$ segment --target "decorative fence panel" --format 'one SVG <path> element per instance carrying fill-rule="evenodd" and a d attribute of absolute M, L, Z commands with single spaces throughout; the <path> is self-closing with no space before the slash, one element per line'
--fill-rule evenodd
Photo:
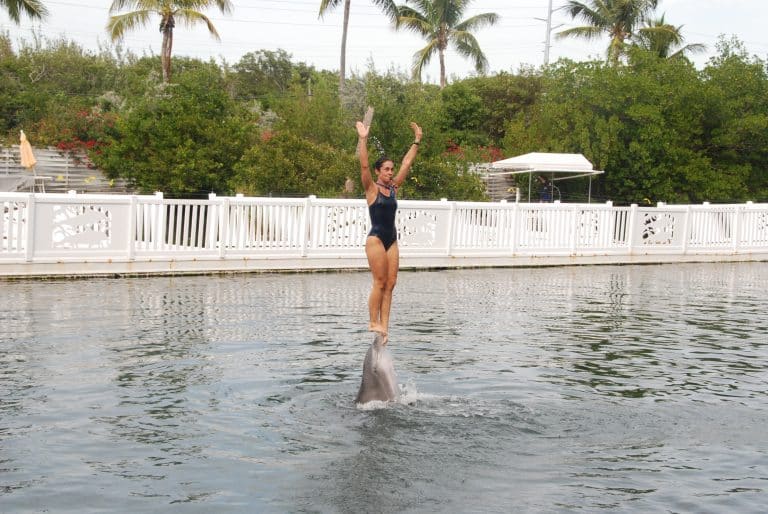
<path fill-rule="evenodd" d="M 25 257 L 28 245 L 27 239 L 29 223 L 29 208 L 30 202 L 28 198 L 20 197 L 4 199 L 0 197 L 0 212 L 3 216 L 0 219 L 0 258 L 18 258 Z"/>

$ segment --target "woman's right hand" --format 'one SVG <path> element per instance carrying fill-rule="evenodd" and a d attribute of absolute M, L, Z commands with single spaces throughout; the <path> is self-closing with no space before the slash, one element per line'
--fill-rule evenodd
<path fill-rule="evenodd" d="M 362 121 L 357 121 L 356 123 L 356 127 L 359 138 L 364 139 L 368 137 L 369 129 L 369 127 L 365 126 Z"/>

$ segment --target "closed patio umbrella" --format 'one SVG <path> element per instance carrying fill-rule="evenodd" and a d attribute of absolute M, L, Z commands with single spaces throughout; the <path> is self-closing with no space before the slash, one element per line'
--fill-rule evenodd
<path fill-rule="evenodd" d="M 22 166 L 33 172 L 33 191 L 34 189 L 34 185 L 37 185 L 37 178 L 35 166 L 37 162 L 30 144 L 23 130 L 20 130 L 20 143 L 19 147 L 20 155 L 20 162 Z M 44 183 L 41 182 L 40 186 L 43 192 L 45 192 Z"/>
<path fill-rule="evenodd" d="M 23 130 L 21 130 L 20 135 L 20 144 L 19 148 L 22 167 L 30 169 L 35 172 L 34 168 L 37 162 L 32 149 L 31 145 L 28 140 Z"/>

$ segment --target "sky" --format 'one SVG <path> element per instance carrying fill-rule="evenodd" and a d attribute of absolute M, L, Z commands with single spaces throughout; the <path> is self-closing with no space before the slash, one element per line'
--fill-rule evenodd
<path fill-rule="evenodd" d="M 245 53 L 261 50 L 286 50 L 295 62 L 304 62 L 319 69 L 338 70 L 342 21 L 342 5 L 318 19 L 319 0 L 231 0 L 234 7 L 232 14 L 225 15 L 214 9 L 206 11 L 221 36 L 221 42 L 211 38 L 203 25 L 193 29 L 178 24 L 174 32 L 173 54 L 235 64 Z M 557 32 L 583 23 L 571 19 L 561 8 L 566 0 L 473 0 L 466 15 L 494 12 L 501 17 L 497 24 L 477 31 L 476 36 L 489 61 L 489 72 L 515 72 L 524 66 L 543 64 L 550 1 L 553 7 L 549 59 L 552 63 L 561 57 L 579 60 L 604 57 L 607 40 L 583 41 L 570 38 L 557 39 Z M 743 42 L 749 53 L 764 59 L 768 56 L 768 39 L 764 25 L 768 17 L 768 0 L 660 0 L 657 14 L 664 14 L 667 22 L 681 27 L 687 43 L 703 43 L 708 50 L 692 58 L 700 69 L 716 52 L 715 44 L 720 35 L 735 36 Z M 409 74 L 413 54 L 425 45 L 422 39 L 411 33 L 394 31 L 384 16 L 370 0 L 352 0 L 347 47 L 347 74 L 364 73 L 371 66 L 380 71 L 394 70 Z M 0 14 L 0 30 L 8 34 L 16 45 L 22 40 L 31 41 L 35 34 L 55 39 L 62 36 L 93 50 L 110 44 L 105 27 L 109 17 L 110 0 L 42 0 L 51 15 L 43 22 L 34 22 L 24 17 L 19 25 L 12 24 L 4 12 Z M 161 36 L 158 30 L 159 19 L 153 19 L 151 25 L 127 34 L 122 47 L 139 55 L 160 53 Z M 445 58 L 448 78 L 463 78 L 474 74 L 472 63 L 450 51 Z M 421 77 L 425 82 L 439 82 L 439 63 L 435 57 Z"/>

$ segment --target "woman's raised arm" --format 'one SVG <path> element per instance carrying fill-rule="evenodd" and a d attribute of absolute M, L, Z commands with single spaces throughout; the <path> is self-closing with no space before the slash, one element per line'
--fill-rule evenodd
<path fill-rule="evenodd" d="M 411 122 L 410 125 L 414 133 L 414 140 L 405 156 L 404 157 L 397 175 L 393 180 L 396 186 L 400 186 L 405 180 L 416 156 L 422 137 L 422 128 L 414 122 Z"/>

